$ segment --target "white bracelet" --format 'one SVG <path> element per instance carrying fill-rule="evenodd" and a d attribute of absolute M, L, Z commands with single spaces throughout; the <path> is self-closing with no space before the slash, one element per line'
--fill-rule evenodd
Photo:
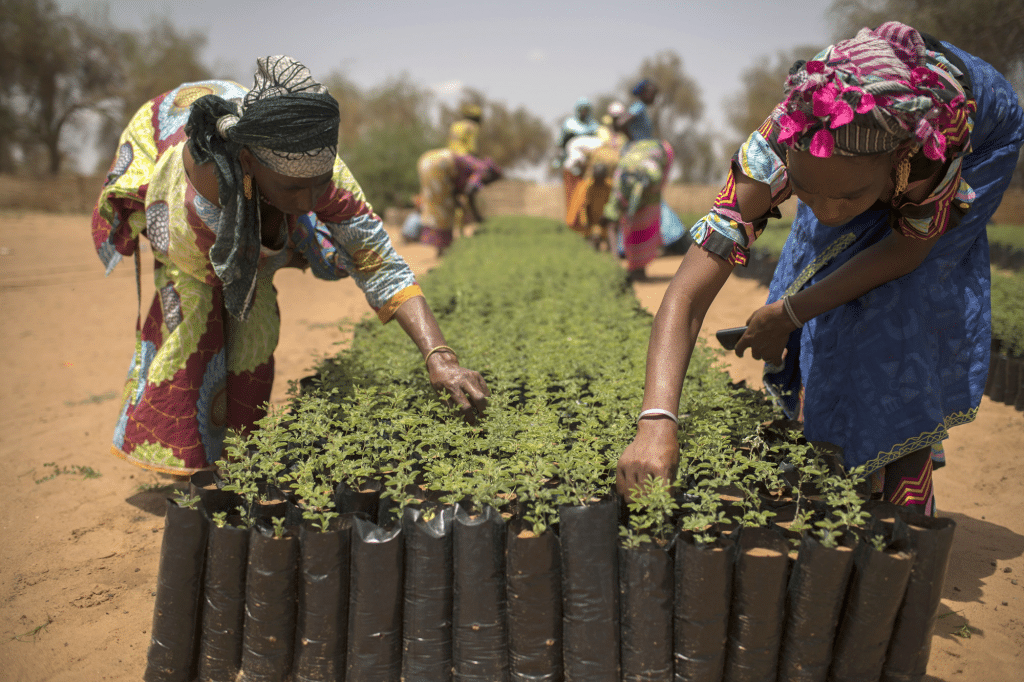
<path fill-rule="evenodd" d="M 656 415 L 661 416 L 667 416 L 678 425 L 679 422 L 677 416 L 668 410 L 657 408 L 652 408 L 641 411 L 638 417 L 638 421 L 647 416 L 652 416 Z"/>
<path fill-rule="evenodd" d="M 797 317 L 792 309 L 789 296 L 785 296 L 783 300 L 783 305 L 784 309 L 792 323 L 799 329 L 803 327 L 803 323 L 801 323 Z"/>

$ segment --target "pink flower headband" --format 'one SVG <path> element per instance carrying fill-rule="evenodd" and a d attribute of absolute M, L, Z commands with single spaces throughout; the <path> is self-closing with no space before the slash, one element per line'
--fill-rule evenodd
<path fill-rule="evenodd" d="M 871 154 L 893 151 L 909 139 L 929 158 L 938 161 L 945 158 L 947 142 L 945 131 L 955 126 L 966 100 L 958 90 L 947 88 L 937 73 L 922 65 L 909 66 L 900 58 L 914 58 L 907 51 L 864 28 L 855 39 L 832 46 L 814 60 L 805 63 L 786 79 L 787 97 L 777 108 L 774 116 L 780 128 L 779 142 L 818 157 Z M 914 30 L 912 37 L 921 38 Z"/>

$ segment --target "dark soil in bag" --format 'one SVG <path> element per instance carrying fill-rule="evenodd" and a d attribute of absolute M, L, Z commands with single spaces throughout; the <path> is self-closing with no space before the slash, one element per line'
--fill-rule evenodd
<path fill-rule="evenodd" d="M 739 531 L 729 624 L 728 647 L 724 677 L 725 682 L 775 682 L 784 615 L 786 587 L 789 576 L 788 544 L 774 529 L 744 527 Z"/>
<path fill-rule="evenodd" d="M 526 530 L 522 523 L 514 522 L 508 527 L 506 547 L 506 578 L 510 676 L 514 682 L 554 682 L 562 679 L 562 611 L 560 549 L 557 535 L 550 529 L 538 536 Z"/>
<path fill-rule="evenodd" d="M 353 519 L 347 662 L 347 682 L 398 682 L 401 676 L 402 650 L 402 621 L 404 537 L 400 523 L 388 528 L 381 528 L 361 515 L 355 515 Z"/>
<path fill-rule="evenodd" d="M 675 542 L 674 674 L 676 682 L 720 682 L 724 670 L 736 548 L 734 536 L 719 537 L 709 544 L 698 543 L 691 532 L 683 532 L 678 535 Z"/>
<path fill-rule="evenodd" d="M 366 515 L 370 522 L 376 524 L 378 520 L 378 510 L 383 486 L 381 482 L 373 479 L 367 481 L 357 490 L 342 482 L 338 484 L 335 490 L 335 509 L 341 514 L 361 512 Z"/>
<path fill-rule="evenodd" d="M 335 518 L 324 532 L 305 524 L 301 527 L 299 538 L 300 566 L 297 585 L 298 589 L 294 673 L 295 682 L 332 682 L 344 677 L 347 647 L 352 517 Z"/>
<path fill-rule="evenodd" d="M 164 532 L 161 550 L 151 638 L 144 680 L 148 682 L 188 682 L 196 676 L 197 627 L 199 620 L 201 591 L 207 540 L 207 523 L 200 509 L 181 507 L 173 500 L 167 499 Z"/>
<path fill-rule="evenodd" d="M 852 568 L 854 552 L 851 543 L 831 548 L 825 547 L 808 532 L 802 535 L 798 556 L 790 576 L 787 594 L 787 615 L 782 638 L 778 679 L 783 682 L 825 682 L 831 661 L 834 640 Z"/>
<path fill-rule="evenodd" d="M 433 517 L 428 520 L 424 518 L 424 509 L 407 507 L 403 519 L 403 533 L 405 537 L 405 556 L 402 677 L 406 680 L 449 680 L 452 674 L 452 621 L 453 595 L 452 538 L 455 507 L 432 508 Z"/>
<path fill-rule="evenodd" d="M 509 678 L 505 599 L 505 567 L 504 563 L 505 523 L 498 511 L 487 506 L 482 513 L 474 516 L 461 506 L 456 508 L 453 547 L 454 588 L 453 597 L 453 679 L 480 682 L 500 682 Z"/>
<path fill-rule="evenodd" d="M 636 548 L 619 548 L 620 599 L 621 615 L 620 623 L 622 680 L 626 682 L 673 682 L 673 633 L 674 577 L 673 546 L 664 547 L 652 543 Z"/>
<path fill-rule="evenodd" d="M 246 592 L 245 581 L 247 568 L 249 529 L 237 526 L 240 520 L 234 513 L 242 499 L 232 493 L 217 490 L 209 491 L 207 496 L 201 497 L 209 528 L 203 590 L 202 624 L 199 653 L 199 682 L 234 682 L 241 665 Z M 220 527 L 209 519 L 217 512 L 227 513 L 230 524 Z"/>
<path fill-rule="evenodd" d="M 562 506 L 559 511 L 563 597 L 563 662 L 565 679 L 569 682 L 618 682 L 619 676 L 618 531 L 619 503 L 614 497 L 585 506 Z"/>
<path fill-rule="evenodd" d="M 875 524 L 891 540 L 884 551 L 877 550 L 868 539 L 861 540 L 854 552 L 854 563 L 846 602 L 837 635 L 829 678 L 831 682 L 859 682 L 863 680 L 876 680 L 880 678 L 894 623 L 905 593 L 914 562 L 914 551 L 910 549 L 906 524 L 897 516 L 893 522 L 879 522 Z"/>
<path fill-rule="evenodd" d="M 290 532 L 281 537 L 274 537 L 273 526 L 264 519 L 258 519 L 250 532 L 246 587 L 246 600 L 241 673 L 238 682 L 285 682 L 293 664 L 296 617 L 296 583 L 298 552 L 298 538 Z"/>
<path fill-rule="evenodd" d="M 932 635 L 950 556 L 956 523 L 952 519 L 930 517 L 906 512 L 901 515 L 909 526 L 910 544 L 916 556 L 902 605 L 897 615 L 887 654 L 882 677 L 883 682 L 921 682 L 925 676 L 930 650 Z"/>

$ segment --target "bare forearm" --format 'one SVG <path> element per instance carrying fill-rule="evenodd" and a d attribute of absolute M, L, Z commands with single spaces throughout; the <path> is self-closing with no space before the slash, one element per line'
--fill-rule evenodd
<path fill-rule="evenodd" d="M 693 248 L 688 253 L 669 286 L 654 321 L 648 351 L 643 409 L 659 408 L 677 412 L 684 379 L 695 344 L 708 309 L 731 272 L 732 266 L 700 248 Z"/>
<path fill-rule="evenodd" d="M 421 296 L 416 296 L 403 303 L 395 313 L 395 319 L 424 356 L 433 348 L 446 343 L 442 332 L 425 298 Z"/>

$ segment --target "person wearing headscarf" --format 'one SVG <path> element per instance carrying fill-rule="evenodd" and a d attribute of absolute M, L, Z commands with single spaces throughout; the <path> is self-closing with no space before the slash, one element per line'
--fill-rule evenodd
<path fill-rule="evenodd" d="M 453 242 L 454 235 L 453 228 L 458 224 L 460 211 L 464 211 L 477 223 L 484 221 L 476 202 L 476 195 L 482 187 L 501 178 L 502 169 L 490 159 L 481 159 L 471 155 L 456 154 L 451 149 L 445 148 L 427 151 L 418 159 L 417 170 L 420 182 L 421 212 L 421 243 L 436 246 L 438 256 L 443 255 Z"/>
<path fill-rule="evenodd" d="M 610 252 L 615 253 L 616 247 L 610 238 L 613 232 L 604 218 L 604 209 L 611 195 L 613 175 L 618 163 L 619 151 L 611 142 L 602 144 L 587 152 L 583 161 L 582 180 L 576 187 L 570 201 L 566 217 L 567 224 L 590 241 L 594 248 L 599 250 L 602 244 L 607 244 Z"/>
<path fill-rule="evenodd" d="M 144 104 L 128 123 L 93 214 L 92 231 L 97 252 L 109 273 L 123 257 L 133 257 L 139 276 L 141 236 L 146 236 L 153 254 L 156 296 L 144 316 L 140 307 L 136 344 L 113 441 L 112 453 L 146 469 L 182 476 L 218 466 L 228 429 L 247 431 L 264 415 L 274 376 L 274 357 L 280 323 L 272 275 L 283 266 L 309 267 L 317 277 L 332 280 L 352 276 L 383 323 L 395 318 L 422 351 L 433 388 L 448 392 L 468 419 L 485 407 L 488 390 L 480 374 L 461 367 L 442 334 L 409 267 L 397 253 L 355 179 L 337 155 L 338 104 L 302 64 L 286 56 L 260 58 L 252 89 L 227 81 L 215 80 L 184 84 Z"/>
<path fill-rule="evenodd" d="M 735 266 L 746 264 L 751 246 L 783 201 L 795 194 L 798 199 L 796 217 L 771 284 L 767 304 L 751 314 L 735 350 L 765 361 L 765 384 L 791 419 L 802 417 L 808 441 L 829 444 L 847 469 L 869 473 L 874 495 L 917 511 L 934 514 L 933 469 L 949 428 L 974 420 L 983 393 L 990 352 L 990 275 L 986 226 L 1010 181 L 1024 138 L 1024 113 L 1010 84 L 989 65 L 962 50 L 895 21 L 826 48 L 810 61 L 796 63 L 785 83 L 786 97 L 734 155 L 729 176 L 710 213 L 691 228 L 694 242 L 669 286 L 654 322 L 648 355 L 647 382 L 636 437 L 618 460 L 617 488 L 628 497 L 650 474 L 671 480 L 678 458 L 676 417 L 684 376 L 705 313 Z"/>
<path fill-rule="evenodd" d="M 463 104 L 460 108 L 461 118 L 453 122 L 449 127 L 448 148 L 457 154 L 468 155 L 477 155 L 480 126 L 482 121 L 482 108 L 476 104 Z"/>
<path fill-rule="evenodd" d="M 615 120 L 616 128 L 625 134 L 628 140 L 627 145 L 635 141 L 654 139 L 654 130 L 648 109 L 655 101 L 659 90 L 656 83 L 649 79 L 643 79 L 637 83 L 631 91 L 631 93 L 635 99 L 626 111 L 618 115 Z"/>
<path fill-rule="evenodd" d="M 624 148 L 615 169 L 609 197 L 603 211 L 603 225 L 606 230 L 620 232 L 627 265 L 627 275 L 630 281 L 646 280 L 646 266 L 659 256 L 663 244 L 661 235 L 662 193 L 674 159 L 673 149 L 666 141 L 653 139 L 635 141 Z"/>
<path fill-rule="evenodd" d="M 578 146 L 572 142 L 578 138 L 596 136 L 600 124 L 593 116 L 593 105 L 587 97 L 579 97 L 575 104 L 573 115 L 568 117 L 562 122 L 559 133 L 558 154 L 554 167 L 562 169 L 563 181 L 565 196 L 565 205 L 568 210 L 573 192 L 580 181 L 582 170 L 578 168 L 575 173 L 568 163 L 570 153 L 573 147 Z M 594 147 L 599 144 L 599 140 L 594 140 L 590 148 Z"/>
<path fill-rule="evenodd" d="M 625 134 L 617 130 L 615 123 L 618 117 L 625 113 L 626 109 L 624 104 L 618 101 L 614 101 L 608 105 L 607 113 L 602 117 L 598 130 L 596 134 L 600 139 L 603 145 L 610 147 L 618 151 L 623 147 L 626 141 Z"/>

